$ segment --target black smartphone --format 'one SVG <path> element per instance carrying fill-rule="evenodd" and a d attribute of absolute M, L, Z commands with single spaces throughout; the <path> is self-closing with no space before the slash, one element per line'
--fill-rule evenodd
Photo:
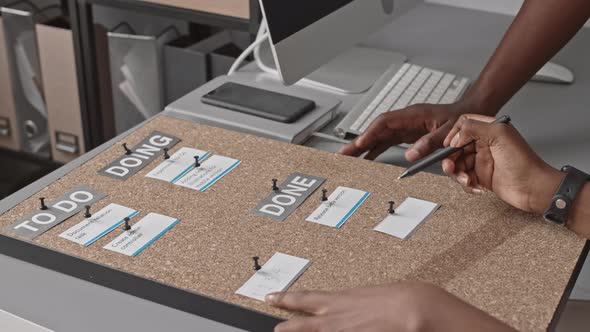
<path fill-rule="evenodd" d="M 315 109 L 316 105 L 314 101 L 265 90 L 234 83 L 226 83 L 202 97 L 203 103 L 236 111 L 284 123 L 293 123 L 307 113 Z"/>

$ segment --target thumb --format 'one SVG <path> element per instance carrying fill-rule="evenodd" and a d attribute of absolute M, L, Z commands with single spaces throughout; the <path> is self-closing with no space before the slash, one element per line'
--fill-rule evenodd
<path fill-rule="evenodd" d="M 436 130 L 430 133 L 423 136 L 419 139 L 406 151 L 405 155 L 406 159 L 410 162 L 414 162 L 419 160 L 423 158 L 432 153 L 438 149 L 442 147 L 444 139 L 451 128 L 452 128 L 453 124 L 452 122 L 448 122 Z"/>

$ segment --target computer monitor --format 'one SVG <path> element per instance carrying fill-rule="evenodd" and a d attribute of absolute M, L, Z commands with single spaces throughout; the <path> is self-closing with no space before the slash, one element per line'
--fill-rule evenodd
<path fill-rule="evenodd" d="M 270 41 L 276 67 L 283 82 L 288 85 L 294 84 L 354 45 L 366 39 L 369 34 L 378 30 L 391 21 L 395 16 L 413 6 L 419 0 L 298 0 L 294 1 L 276 0 L 260 0 L 260 4 L 270 35 Z"/>

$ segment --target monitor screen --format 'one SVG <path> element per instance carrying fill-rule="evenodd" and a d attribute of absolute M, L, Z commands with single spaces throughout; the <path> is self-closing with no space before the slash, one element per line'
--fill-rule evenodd
<path fill-rule="evenodd" d="M 273 43 L 276 44 L 326 16 L 356 0 L 298 0 L 294 1 L 276 0 L 262 0 L 264 7 L 266 19 L 270 30 Z"/>

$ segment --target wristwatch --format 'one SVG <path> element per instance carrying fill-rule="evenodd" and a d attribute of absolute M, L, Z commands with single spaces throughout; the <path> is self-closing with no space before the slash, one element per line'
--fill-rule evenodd
<path fill-rule="evenodd" d="M 561 171 L 567 174 L 562 181 L 557 192 L 553 197 L 549 208 L 543 215 L 546 220 L 557 225 L 566 226 L 569 214 L 578 193 L 587 182 L 590 181 L 590 175 L 587 174 L 571 166 L 564 166 Z"/>

